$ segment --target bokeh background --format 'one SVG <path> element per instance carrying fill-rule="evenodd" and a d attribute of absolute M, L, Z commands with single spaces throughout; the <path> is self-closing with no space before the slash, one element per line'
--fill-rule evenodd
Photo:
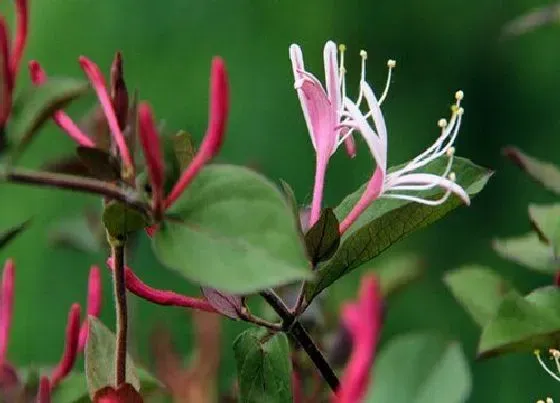
<path fill-rule="evenodd" d="M 418 252 L 427 264 L 425 278 L 391 300 L 383 339 L 415 329 L 434 329 L 461 341 L 471 361 L 474 385 L 470 402 L 531 402 L 548 395 L 560 399 L 559 387 L 542 371 L 531 354 L 521 354 L 480 362 L 474 360 L 479 331 L 442 285 L 441 273 L 467 263 L 482 263 L 495 269 L 525 291 L 551 280 L 499 259 L 491 249 L 491 238 L 528 232 L 527 203 L 549 201 L 551 197 L 502 157 L 501 148 L 511 143 L 542 159 L 558 161 L 560 124 L 558 102 L 560 83 L 560 27 L 555 23 L 519 36 L 502 37 L 503 24 L 545 2 L 525 0 L 463 1 L 458 0 L 390 1 L 330 0 L 182 0 L 150 1 L 32 0 L 30 33 L 25 60 L 38 59 L 51 75 L 82 76 L 76 58 L 85 54 L 107 69 L 116 50 L 123 50 L 128 88 L 137 88 L 171 129 L 185 128 L 200 140 L 206 126 L 209 66 L 213 54 L 225 58 L 231 78 L 231 118 L 226 142 L 220 160 L 254 166 L 273 179 L 282 178 L 294 186 L 300 204 L 310 201 L 314 161 L 312 150 L 293 85 L 287 46 L 294 42 L 302 45 L 307 66 L 322 78 L 322 47 L 328 38 L 347 45 L 349 91 L 358 88 L 360 48 L 368 50 L 368 81 L 380 91 L 385 82 L 387 58 L 398 60 L 392 87 L 384 109 L 389 131 L 389 163 L 401 163 L 422 151 L 438 135 L 437 119 L 447 116 L 456 89 L 465 90 L 465 119 L 457 144 L 458 154 L 497 171 L 486 190 L 467 208 L 463 207 L 438 224 L 415 234 L 379 260 L 406 252 Z M 1 260 L 11 255 L 17 262 L 16 307 L 9 356 L 17 364 L 56 362 L 61 352 L 67 309 L 74 300 L 84 303 L 88 269 L 91 264 L 103 265 L 105 256 L 51 248 L 47 234 L 62 216 L 77 214 L 99 202 L 93 198 L 46 190 L 0 185 L 0 229 L 33 216 L 32 227 L 1 253 Z M 136 348 L 146 362 L 150 360 L 147 347 L 150 332 L 160 324 L 172 328 L 176 343 L 187 355 L 193 339 L 188 314 L 178 309 L 163 309 L 132 298 L 135 320 L 133 327 Z M 362 142 L 356 160 L 349 160 L 341 151 L 330 164 L 325 201 L 333 206 L 368 178 L 373 164 Z M 146 282 L 190 293 L 196 289 L 156 264 L 147 240 L 142 236 L 132 264 Z M 73 143 L 53 126 L 48 126 L 21 163 L 33 167 L 71 152 Z M 230 344 L 242 326 L 227 321 L 223 337 L 223 353 L 220 384 L 227 389 L 235 373 Z M 105 304 L 102 319 L 109 324 L 113 319 L 108 271 L 104 272 Z M 69 112 L 79 114 L 93 104 L 93 96 L 74 104 Z M 12 2 L 1 2 L 0 11 L 12 22 Z M 339 289 L 355 286 L 350 278 L 334 285 Z M 24 70 L 19 78 L 20 89 L 30 84 Z"/>

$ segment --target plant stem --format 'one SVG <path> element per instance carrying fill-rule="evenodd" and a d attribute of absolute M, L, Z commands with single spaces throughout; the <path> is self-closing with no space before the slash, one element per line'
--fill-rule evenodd
<path fill-rule="evenodd" d="M 298 320 L 296 315 L 287 308 L 283 301 L 273 290 L 270 289 L 259 293 L 275 311 L 280 316 L 283 321 L 283 331 L 290 334 L 300 345 L 307 354 L 330 387 L 334 391 L 338 390 L 339 385 L 339 381 L 336 375 L 322 353 L 316 345 L 306 330 Z"/>
<path fill-rule="evenodd" d="M 116 383 L 116 388 L 126 382 L 126 367 L 127 345 L 127 330 L 128 326 L 127 307 L 127 301 L 125 277 L 125 242 L 111 240 L 111 252 L 115 268 L 114 273 L 114 289 L 116 305 L 117 334 L 116 339 L 116 361 L 115 365 Z"/>
<path fill-rule="evenodd" d="M 71 175 L 36 171 L 18 168 L 14 168 L 0 167 L 0 179 L 17 184 L 29 184 L 47 187 L 50 187 L 100 195 L 126 203 L 129 206 L 146 214 L 150 211 L 149 205 L 140 200 L 135 192 L 127 191 L 113 184 L 95 179 Z"/>

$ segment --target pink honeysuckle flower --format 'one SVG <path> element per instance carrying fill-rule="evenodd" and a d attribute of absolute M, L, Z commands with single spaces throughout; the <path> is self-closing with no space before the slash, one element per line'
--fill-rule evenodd
<path fill-rule="evenodd" d="M 98 317 L 101 311 L 102 295 L 101 275 L 99 267 L 93 265 L 90 270 L 88 285 L 87 314 L 81 326 L 79 336 L 78 351 L 80 352 L 84 350 L 88 338 L 89 326 L 88 316 Z"/>
<path fill-rule="evenodd" d="M 133 294 L 141 298 L 158 305 L 182 307 L 194 309 L 207 312 L 217 312 L 205 298 L 192 297 L 179 294 L 169 290 L 165 290 L 157 289 L 147 285 L 139 278 L 135 274 L 131 268 L 125 265 L 125 281 L 127 289 Z M 110 270 L 114 270 L 113 258 L 107 258 L 107 266 Z"/>
<path fill-rule="evenodd" d="M 2 281 L 0 291 L 0 368 L 2 368 L 6 362 L 6 358 L 7 348 L 12 319 L 14 299 L 15 273 L 15 266 L 12 259 L 8 259 L 5 263 L 2 275 Z"/>
<path fill-rule="evenodd" d="M 332 399 L 332 403 L 361 403 L 368 389 L 370 381 L 369 373 L 375 359 L 375 355 L 382 324 L 382 298 L 378 282 L 375 276 L 369 275 L 363 278 L 360 289 L 359 301 L 342 306 L 342 320 L 352 339 L 352 351 L 338 389 Z"/>
<path fill-rule="evenodd" d="M 1 95 L 0 102 L 0 128 L 4 127 L 11 113 L 13 93 L 19 67 L 27 41 L 28 33 L 28 4 L 27 0 L 15 0 L 16 24 L 16 35 L 11 50 L 9 42 L 9 31 L 4 18 L 0 16 L 0 77 L 1 81 L 0 86 Z"/>
<path fill-rule="evenodd" d="M 62 110 L 58 110 L 53 113 L 52 119 L 55 123 L 74 140 L 81 146 L 90 147 L 95 147 L 93 140 L 83 132 L 73 120 Z M 29 62 L 28 67 L 32 83 L 37 86 L 41 85 L 47 80 L 47 76 L 41 65 L 37 61 L 33 60 Z"/>
<path fill-rule="evenodd" d="M 341 143 L 341 135 L 346 134 L 346 130 L 340 126 L 340 122 L 343 109 L 342 99 L 344 86 L 342 64 L 339 67 L 336 44 L 329 40 L 325 45 L 323 54 L 324 62 L 326 90 L 315 76 L 305 70 L 302 51 L 298 45 L 294 44 L 290 45 L 289 52 L 295 81 L 294 86 L 297 92 L 307 126 L 316 155 L 316 166 L 315 179 L 309 224 L 311 226 L 319 219 L 326 172 L 329 159 Z M 355 155 L 355 148 L 351 135 L 346 136 L 347 148 L 351 155 Z"/>
<path fill-rule="evenodd" d="M 79 59 L 80 66 L 88 78 L 92 86 L 96 93 L 102 109 L 106 117 L 109 128 L 117 146 L 121 158 L 129 174 L 134 173 L 134 164 L 123 133 L 120 127 L 111 98 L 108 92 L 104 77 L 98 66 L 86 57 L 82 56 Z"/>
<path fill-rule="evenodd" d="M 223 60 L 216 56 L 212 62 L 211 70 L 209 120 L 207 131 L 198 150 L 190 163 L 173 187 L 170 192 L 164 200 L 164 167 L 159 136 L 154 121 L 151 109 L 147 103 L 141 103 L 139 107 L 139 135 L 145 158 L 152 189 L 152 204 L 156 220 L 160 219 L 163 212 L 170 207 L 181 195 L 204 166 L 219 153 L 225 137 L 226 124 L 229 110 L 229 88 L 227 72 Z M 145 229 L 150 237 L 157 231 L 158 223 Z"/>
<path fill-rule="evenodd" d="M 386 125 L 380 106 L 387 94 L 390 81 L 389 78 L 381 99 L 377 100 L 370 86 L 365 80 L 365 61 L 367 54 L 362 50 L 362 78 L 360 84 L 360 93 L 356 104 L 346 97 L 343 102 L 344 106 L 342 126 L 350 130 L 358 130 L 364 138 L 377 165 L 375 170 L 362 196 L 353 209 L 341 223 L 340 228 L 341 233 L 346 231 L 372 202 L 380 197 L 387 198 L 406 200 L 429 205 L 438 205 L 444 203 L 451 194 L 455 194 L 461 198 L 465 204 L 469 204 L 470 200 L 468 195 L 462 187 L 455 183 L 455 174 L 451 171 L 455 149 L 453 145 L 459 130 L 464 109 L 459 105 L 463 97 L 463 91 L 457 91 L 455 95 L 456 101 L 452 108 L 452 114 L 449 123 L 443 118 L 438 123 L 441 129 L 441 134 L 431 146 L 400 169 L 391 173 L 387 173 L 387 154 L 388 142 Z M 422 168 L 437 159 L 446 155 L 448 159 L 447 166 L 440 175 L 417 172 Z M 434 200 L 417 196 L 413 192 L 431 189 L 439 186 L 446 191 L 441 198 Z M 364 113 L 359 109 L 363 99 L 366 103 L 368 112 Z M 388 63 L 390 73 L 395 66 L 395 62 L 391 60 Z"/>
<path fill-rule="evenodd" d="M 51 388 L 56 387 L 60 381 L 66 377 L 69 374 L 73 367 L 77 357 L 80 331 L 80 317 L 81 309 L 79 304 L 73 304 L 69 312 L 66 333 L 64 351 L 60 361 L 53 371 L 50 378 Z"/>

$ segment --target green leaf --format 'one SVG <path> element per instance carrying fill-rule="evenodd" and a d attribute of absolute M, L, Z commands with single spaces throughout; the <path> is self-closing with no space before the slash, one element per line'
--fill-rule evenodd
<path fill-rule="evenodd" d="M 79 146 L 76 151 L 81 161 L 88 169 L 92 176 L 100 180 L 107 181 L 118 181 L 121 177 L 121 173 L 120 164 L 118 160 L 107 152 L 96 148 Z"/>
<path fill-rule="evenodd" d="M 343 235 L 341 245 L 333 257 L 327 262 L 323 263 L 320 267 L 315 280 L 309 284 L 306 290 L 306 296 L 309 301 L 338 279 L 359 266 L 373 259 L 385 250 L 411 233 L 428 225 L 442 218 L 448 213 L 461 205 L 461 200 L 453 195 L 443 204 L 436 206 L 430 206 L 409 201 L 390 199 L 379 199 L 372 203 L 352 226 Z M 467 159 L 455 157 L 452 169 L 456 174 L 457 182 L 472 197 L 479 193 L 486 184 L 493 172 L 474 164 Z M 357 191 L 347 196 L 335 210 L 335 214 L 340 220 L 348 214 L 359 199 L 365 188 L 366 184 Z M 447 163 L 447 159 L 442 157 L 428 165 L 424 171 L 439 173 L 443 172 Z M 429 197 L 438 198 L 443 195 L 441 189 L 433 189 L 416 193 L 421 197 Z"/>
<path fill-rule="evenodd" d="M 281 332 L 272 335 L 261 329 L 249 329 L 238 336 L 233 345 L 237 366 L 240 402 L 245 403 L 292 403 L 291 379 L 292 375 L 290 352 L 287 336 Z"/>
<path fill-rule="evenodd" d="M 8 244 L 13 240 L 24 230 L 25 230 L 30 222 L 30 219 L 28 219 L 19 224 L 8 229 L 0 233 L 0 249 L 4 248 Z"/>
<path fill-rule="evenodd" d="M 183 171 L 186 169 L 194 157 L 195 153 L 195 150 L 191 135 L 184 131 L 180 131 L 174 135 L 172 139 L 175 156 L 179 165 L 180 170 Z"/>
<path fill-rule="evenodd" d="M 96 391 L 106 386 L 111 386 L 115 387 L 115 351 L 116 343 L 115 335 L 95 317 L 89 316 L 89 325 L 90 327 L 88 340 L 85 353 L 85 365 L 87 377 L 87 384 L 90 397 L 93 398 Z M 126 382 L 134 386 L 135 390 L 140 390 L 140 382 L 132 359 L 127 354 L 126 367 Z"/>
<path fill-rule="evenodd" d="M 423 262 L 418 256 L 411 254 L 396 256 L 371 270 L 378 277 L 382 294 L 385 298 L 388 298 L 421 276 L 423 272 Z"/>
<path fill-rule="evenodd" d="M 532 179 L 541 184 L 550 191 L 560 196 L 560 169 L 555 165 L 538 160 L 524 153 L 520 150 L 514 147 L 508 147 L 504 149 L 504 154 L 509 158 L 531 177 Z"/>
<path fill-rule="evenodd" d="M 556 287 L 550 286 L 537 289 L 530 294 L 524 297 L 514 291 L 510 291 L 501 302 L 494 317 L 483 329 L 478 348 L 479 357 L 484 358 L 513 351 L 531 351 L 541 348 L 557 347 L 560 342 L 560 290 Z"/>
<path fill-rule="evenodd" d="M 307 252 L 313 266 L 315 266 L 318 262 L 329 259 L 336 251 L 340 244 L 340 238 L 339 223 L 332 209 L 327 208 L 322 211 L 319 220 L 305 233 L 305 241 Z"/>
<path fill-rule="evenodd" d="M 87 82 L 68 78 L 51 78 L 39 87 L 31 87 L 18 98 L 15 103 L 14 110 L 18 112 L 13 114 L 10 121 L 10 137 L 19 143 L 14 151 L 13 158 L 17 158 L 30 143 L 34 136 L 45 122 L 50 118 L 54 111 L 64 108 L 66 105 L 86 92 L 88 88 Z"/>
<path fill-rule="evenodd" d="M 560 244 L 560 203 L 549 205 L 537 205 L 533 204 L 529 205 L 529 215 L 532 223 L 542 239 L 546 242 L 550 244 L 554 251 L 558 251 Z"/>
<path fill-rule="evenodd" d="M 99 221 L 99 214 L 95 214 L 96 221 L 93 222 L 86 214 L 82 215 L 59 219 L 55 224 L 49 234 L 49 241 L 56 246 L 60 246 L 69 247 L 82 252 L 91 253 L 96 253 L 103 249 L 106 244 L 106 235 Z M 99 224 L 99 230 L 93 226 L 95 224 Z"/>
<path fill-rule="evenodd" d="M 436 335 L 420 333 L 401 336 L 394 338 L 380 354 L 376 361 L 370 389 L 365 402 L 370 403 L 403 402 L 410 403 L 459 403 L 467 401 L 471 390 L 472 383 L 468 363 L 458 342 L 447 341 Z"/>
<path fill-rule="evenodd" d="M 292 188 L 288 183 L 281 179 L 280 178 L 280 183 L 283 193 L 290 208 L 293 214 L 294 219 L 303 237 L 303 233 L 302 226 L 300 220 L 300 215 L 299 208 L 295 194 L 294 190 Z"/>
<path fill-rule="evenodd" d="M 445 274 L 444 281 L 457 301 L 461 304 L 475 322 L 480 326 L 485 326 L 495 314 L 502 300 L 507 293 L 513 289 L 509 283 L 490 269 L 480 266 L 473 265 L 471 266 L 464 266 Z"/>
<path fill-rule="evenodd" d="M 113 237 L 119 239 L 124 237 L 129 233 L 145 228 L 148 224 L 147 218 L 143 214 L 136 210 L 129 207 L 124 203 L 113 200 L 107 204 L 104 210 L 102 219 L 108 233 Z"/>
<path fill-rule="evenodd" d="M 547 274 L 555 274 L 559 267 L 559 261 L 554 257 L 552 248 L 541 241 L 536 233 L 532 232 L 522 236 L 505 239 L 497 239 L 493 241 L 493 248 L 501 257 L 533 270 Z"/>
<path fill-rule="evenodd" d="M 281 193 L 263 177 L 245 168 L 228 165 L 213 165 L 205 168 L 197 177 L 169 212 L 181 218 L 184 222 L 166 221 L 153 237 L 153 244 L 156 255 L 163 264 L 177 271 L 189 280 L 233 294 L 246 294 L 262 289 L 310 277 L 309 267 L 301 240 L 291 213 Z"/>

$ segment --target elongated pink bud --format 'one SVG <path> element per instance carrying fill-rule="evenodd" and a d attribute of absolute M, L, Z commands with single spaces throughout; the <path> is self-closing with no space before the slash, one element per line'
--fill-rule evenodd
<path fill-rule="evenodd" d="M 154 123 L 153 116 L 150 106 L 146 103 L 142 102 L 139 106 L 138 110 L 139 128 L 140 139 L 151 185 L 152 191 L 152 199 L 154 214 L 157 218 L 161 216 L 163 206 L 164 178 L 164 165 L 162 155 L 160 140 Z"/>
<path fill-rule="evenodd" d="M 82 131 L 66 113 L 62 110 L 58 110 L 53 113 L 53 119 L 56 124 L 74 140 L 81 146 L 90 147 L 95 147 L 95 145 L 91 138 L 82 132 Z M 46 73 L 40 64 L 37 61 L 33 60 L 29 62 L 28 67 L 32 83 L 37 86 L 44 84 L 47 79 Z"/>
<path fill-rule="evenodd" d="M 363 278 L 360 289 L 359 301 L 345 305 L 342 311 L 342 317 L 344 325 L 352 337 L 352 352 L 348 363 L 346 367 L 338 390 L 332 400 L 333 403 L 360 403 L 368 390 L 370 379 L 369 373 L 375 359 L 375 355 L 382 324 L 382 295 L 376 277 L 371 274 Z"/>
<path fill-rule="evenodd" d="M 177 200 L 203 167 L 207 163 L 215 156 L 219 153 L 225 136 L 225 131 L 229 109 L 229 86 L 227 73 L 223 59 L 216 57 L 212 60 L 211 74 L 209 120 L 208 129 L 198 151 L 190 164 L 175 185 L 165 201 L 164 206 L 167 209 Z"/>
<path fill-rule="evenodd" d="M 8 259 L 5 263 L 2 277 L 2 281 L 0 293 L 0 367 L 2 367 L 5 362 L 13 312 L 15 277 L 15 266 L 12 259 Z"/>
<path fill-rule="evenodd" d="M 0 16 L 0 78 L 2 81 L 0 85 L 1 96 L 0 101 L 0 128 L 3 128 L 11 112 L 12 100 L 13 79 L 10 66 L 9 53 L 9 31 L 4 18 Z"/>
<path fill-rule="evenodd" d="M 51 403 L 51 385 L 49 379 L 46 377 L 41 377 L 39 385 L 39 388 L 37 398 L 37 403 Z"/>
<path fill-rule="evenodd" d="M 169 290 L 162 290 L 153 288 L 147 285 L 140 280 L 129 267 L 125 267 L 125 281 L 128 290 L 139 297 L 158 305 L 181 307 L 195 309 L 208 312 L 217 312 L 205 299 L 181 295 Z M 112 270 L 114 270 L 113 260 L 110 257 L 107 261 L 108 267 Z"/>
<path fill-rule="evenodd" d="M 10 68 L 12 76 L 12 82 L 15 83 L 16 77 L 26 44 L 28 35 L 28 0 L 15 0 L 16 20 L 16 34 L 10 61 Z"/>
<path fill-rule="evenodd" d="M 87 342 L 89 329 L 89 325 L 88 316 L 98 317 L 101 311 L 102 295 L 101 273 L 99 267 L 95 266 L 92 266 L 89 274 L 87 308 L 87 315 L 80 328 L 78 347 L 78 352 L 83 351 Z"/>
<path fill-rule="evenodd" d="M 80 319 L 81 309 L 79 304 L 73 304 L 69 312 L 66 330 L 66 335 L 64 351 L 60 361 L 52 373 L 50 378 L 51 384 L 51 388 L 55 388 L 58 384 L 61 381 L 69 374 L 73 367 L 77 358 L 80 329 Z"/>
<path fill-rule="evenodd" d="M 122 159 L 126 167 L 132 171 L 134 167 L 130 153 L 123 134 L 119 126 L 118 120 L 114 109 L 112 101 L 108 93 L 104 78 L 98 66 L 86 57 L 82 56 L 79 59 L 80 64 L 96 93 L 101 106 L 104 112 L 108 124 Z"/>

